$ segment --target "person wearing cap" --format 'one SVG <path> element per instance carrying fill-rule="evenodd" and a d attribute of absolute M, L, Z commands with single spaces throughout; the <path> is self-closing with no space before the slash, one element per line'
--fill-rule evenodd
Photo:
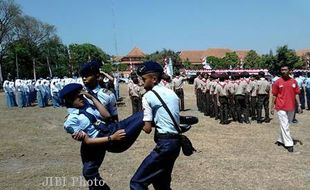
<path fill-rule="evenodd" d="M 143 131 L 149 134 L 154 126 L 155 132 L 154 139 L 156 143 L 156 147 L 151 152 L 144 160 L 135 173 L 130 182 L 130 190 L 141 190 L 148 189 L 149 184 L 152 184 L 155 190 L 163 190 L 170 189 L 171 175 L 175 161 L 179 155 L 180 151 L 180 143 L 179 134 L 175 127 L 172 119 L 158 98 L 153 91 L 157 92 L 167 105 L 177 123 L 180 123 L 179 106 L 179 98 L 173 91 L 162 86 L 160 83 L 163 72 L 163 68 L 159 63 L 152 61 L 148 61 L 143 63 L 138 69 L 138 75 L 141 76 L 144 83 L 144 87 L 147 91 L 142 98 L 142 102 L 144 111 L 144 115 L 143 119 L 144 123 Z"/>
<path fill-rule="evenodd" d="M 272 90 L 273 98 L 271 104 L 271 114 L 274 114 L 274 109 L 276 109 L 280 124 L 280 134 L 275 144 L 282 146 L 288 150 L 288 152 L 294 152 L 294 142 L 291 136 L 289 126 L 293 119 L 294 115 L 295 108 L 297 102 L 299 114 L 302 111 L 299 96 L 300 90 L 296 80 L 290 77 L 290 67 L 284 64 L 281 68 L 282 77 L 275 81 L 272 85 Z"/>
<path fill-rule="evenodd" d="M 254 120 L 257 120 L 257 93 L 258 87 L 257 80 L 259 80 L 259 76 L 257 75 L 251 75 L 250 78 L 250 82 L 248 86 L 249 90 L 250 100 L 250 105 L 249 114 L 251 118 L 252 122 Z"/>
<path fill-rule="evenodd" d="M 264 122 L 269 123 L 271 119 L 270 120 L 269 113 L 269 102 L 270 86 L 271 86 L 269 82 L 265 79 L 265 73 L 262 71 L 261 70 L 258 74 L 259 78 L 260 78 L 257 82 L 258 88 L 257 93 L 258 97 L 257 108 L 257 123 L 261 123 L 264 121 Z M 264 110 L 265 116 L 263 121 L 262 118 L 262 110 L 264 106 Z"/>
<path fill-rule="evenodd" d="M 128 86 L 129 96 L 131 100 L 132 106 L 132 112 L 133 114 L 137 112 L 142 110 L 142 97 L 145 92 L 145 91 L 140 83 L 140 82 L 137 76 L 132 78 L 132 84 Z"/>
<path fill-rule="evenodd" d="M 225 124 L 223 125 L 229 124 L 228 117 L 228 103 L 229 87 L 226 81 L 224 80 L 228 77 L 226 73 L 222 73 L 219 77 L 219 81 L 216 85 L 215 88 L 214 93 L 216 96 L 216 102 L 219 107 L 220 119 L 220 124 Z"/>
<path fill-rule="evenodd" d="M 80 74 L 83 80 L 83 82 L 86 87 L 88 92 L 98 99 L 106 108 L 110 114 L 111 116 L 110 122 L 117 122 L 118 120 L 118 113 L 116 101 L 116 97 L 115 97 L 114 93 L 107 89 L 103 88 L 100 86 L 98 81 L 100 77 L 100 72 L 99 67 L 100 69 L 100 63 L 96 61 L 92 61 L 82 65 L 80 72 Z"/>
<path fill-rule="evenodd" d="M 87 181 L 90 189 L 99 189 L 110 190 L 109 186 L 104 182 L 99 173 L 99 169 L 104 159 L 106 151 L 117 153 L 126 151 L 134 142 L 140 133 L 144 124 L 142 120 L 143 116 L 143 112 L 139 112 L 119 122 L 108 124 L 103 121 L 105 117 L 110 117 L 109 113 L 99 100 L 87 92 L 82 90 L 83 86 L 80 84 L 72 83 L 67 85 L 61 90 L 59 95 L 63 105 L 67 107 L 68 115 L 64 123 L 64 128 L 67 133 L 72 134 L 72 137 L 76 140 L 82 141 L 81 146 L 81 157 L 83 165 L 83 175 Z M 92 104 L 89 103 L 90 100 Z"/>
<path fill-rule="evenodd" d="M 247 104 L 247 98 L 246 94 L 248 94 L 249 93 L 248 84 L 246 80 L 244 79 L 245 73 L 241 73 L 239 77 L 242 76 L 243 78 L 237 81 L 237 85 L 235 93 L 236 109 L 239 123 L 243 123 L 244 122 L 248 124 L 250 123 L 249 118 L 249 114 Z"/>
<path fill-rule="evenodd" d="M 186 76 L 181 75 L 180 71 L 176 71 L 175 74 L 176 75 L 174 79 L 173 77 L 172 84 L 173 88 L 175 92 L 180 99 L 180 107 L 181 111 L 184 111 L 184 92 L 183 88 L 184 82 L 185 81 L 188 79 Z"/>
<path fill-rule="evenodd" d="M 305 81 L 306 98 L 307 106 L 307 110 L 310 110 L 310 72 L 307 72 L 307 77 Z"/>

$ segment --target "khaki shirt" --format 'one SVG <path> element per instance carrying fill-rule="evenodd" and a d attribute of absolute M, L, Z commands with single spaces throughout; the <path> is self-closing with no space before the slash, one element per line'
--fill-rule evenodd
<path fill-rule="evenodd" d="M 236 83 L 238 84 L 235 92 L 235 95 L 245 95 L 247 91 L 248 82 L 247 84 L 247 82 L 243 80 L 240 80 Z"/>
<path fill-rule="evenodd" d="M 195 89 L 201 89 L 202 87 L 202 83 L 200 78 L 198 77 L 197 76 L 194 80 L 194 83 L 193 84 Z"/>
<path fill-rule="evenodd" d="M 251 81 L 248 86 L 248 90 L 250 94 L 250 96 L 255 97 L 257 96 L 258 84 L 256 80 L 252 81 Z"/>
<path fill-rule="evenodd" d="M 144 93 L 145 92 L 143 88 L 140 86 L 136 84 L 132 83 L 129 88 L 129 93 L 130 97 L 142 97 L 142 96 Z"/>
<path fill-rule="evenodd" d="M 265 78 L 261 78 L 257 83 L 258 83 L 258 94 L 261 95 L 269 94 L 270 90 L 270 84 Z"/>
<path fill-rule="evenodd" d="M 214 94 L 218 94 L 220 96 L 228 96 L 229 92 L 228 91 L 228 86 L 226 82 L 218 82 L 215 87 L 215 89 Z"/>
<path fill-rule="evenodd" d="M 236 85 L 235 85 L 234 81 L 228 81 L 226 86 L 227 86 L 229 94 L 231 94 L 231 95 L 235 94 L 235 89 Z"/>
<path fill-rule="evenodd" d="M 175 90 L 182 89 L 183 88 L 184 80 L 186 80 L 186 77 L 180 76 L 175 77 L 172 81 L 173 85 Z"/>
<path fill-rule="evenodd" d="M 217 84 L 217 81 L 212 81 L 210 82 L 209 91 L 211 95 L 214 95 L 215 88 Z"/>

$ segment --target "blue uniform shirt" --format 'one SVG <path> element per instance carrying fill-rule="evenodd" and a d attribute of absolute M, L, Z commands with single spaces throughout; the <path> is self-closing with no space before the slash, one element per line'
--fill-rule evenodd
<path fill-rule="evenodd" d="M 296 80 L 299 87 L 300 88 L 302 88 L 304 83 L 305 79 L 304 77 L 298 77 L 294 80 Z"/>
<path fill-rule="evenodd" d="M 102 88 L 99 85 L 94 89 L 91 91 L 97 95 L 97 97 L 102 104 L 105 105 L 105 106 L 109 113 L 113 116 L 118 115 L 118 113 L 117 108 L 115 95 L 110 91 L 106 89 Z"/>
<path fill-rule="evenodd" d="M 310 78 L 308 76 L 305 80 L 305 87 L 308 89 L 310 89 Z"/>
<path fill-rule="evenodd" d="M 163 134 L 169 133 L 176 134 L 178 133 L 174 126 L 174 124 L 171 118 L 164 107 L 162 105 L 160 101 L 157 97 L 152 91 L 147 91 L 149 92 L 145 93 L 142 99 L 144 111 L 144 116 L 143 121 L 154 121 L 154 122 L 157 127 L 158 133 Z M 167 105 L 173 116 L 178 124 L 180 123 L 179 110 L 179 99 L 177 95 L 172 90 L 168 89 L 163 86 L 159 84 L 153 87 L 153 90 L 157 92 L 161 97 Z"/>
<path fill-rule="evenodd" d="M 99 132 L 95 127 L 85 115 L 79 113 L 79 109 L 75 108 L 68 108 L 67 111 L 69 114 L 65 122 L 64 123 L 64 128 L 68 133 L 72 134 L 76 132 L 84 131 L 89 137 L 94 138 L 98 135 Z M 91 114 L 95 116 L 96 118 L 100 120 L 102 119 L 100 114 L 98 110 L 88 105 L 86 111 Z"/>

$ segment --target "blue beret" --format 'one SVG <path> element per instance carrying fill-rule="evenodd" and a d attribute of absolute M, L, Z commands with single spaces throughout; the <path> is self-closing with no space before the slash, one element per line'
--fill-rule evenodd
<path fill-rule="evenodd" d="M 62 100 L 69 94 L 76 91 L 80 90 L 84 87 L 81 84 L 77 83 L 69 83 L 71 84 L 66 84 L 68 85 L 64 86 L 64 88 L 60 90 L 59 94 L 59 98 Z"/>
<path fill-rule="evenodd" d="M 144 62 L 139 68 L 138 67 L 137 74 L 141 76 L 145 74 L 152 73 L 163 73 L 163 68 L 159 63 L 152 61 L 148 61 Z"/>
<path fill-rule="evenodd" d="M 99 70 L 102 64 L 96 61 L 92 61 L 87 63 L 86 63 L 82 65 L 80 70 L 80 74 L 82 77 L 87 76 L 90 74 L 95 74 L 99 73 Z"/>

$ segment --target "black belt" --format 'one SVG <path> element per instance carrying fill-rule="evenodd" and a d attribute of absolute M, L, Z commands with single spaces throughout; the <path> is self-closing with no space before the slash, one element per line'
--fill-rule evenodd
<path fill-rule="evenodd" d="M 178 134 L 166 133 L 168 134 L 161 134 L 157 133 L 156 136 L 156 138 L 161 139 L 176 139 L 180 138 L 180 135 Z"/>

